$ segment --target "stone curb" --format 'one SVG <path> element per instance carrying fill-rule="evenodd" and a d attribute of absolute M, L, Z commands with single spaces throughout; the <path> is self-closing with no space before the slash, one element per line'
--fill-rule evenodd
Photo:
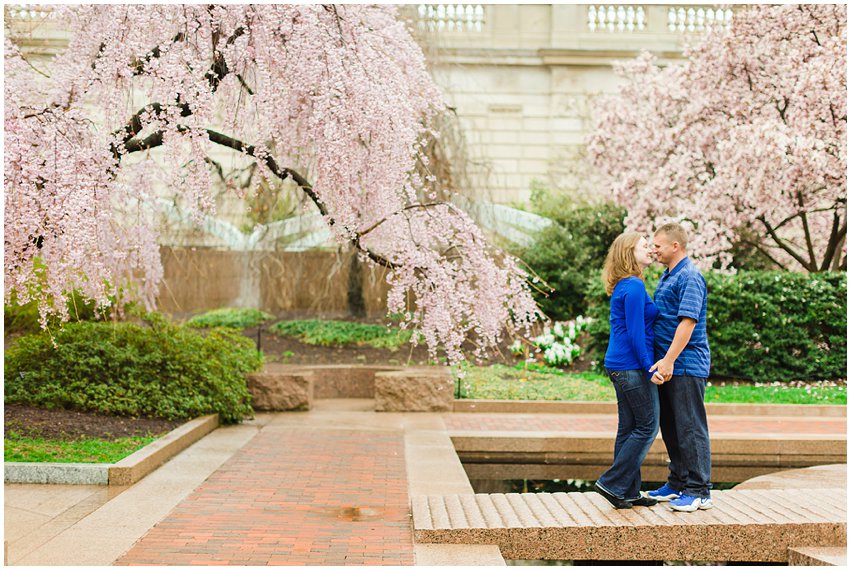
<path fill-rule="evenodd" d="M 108 485 L 109 476 L 109 464 L 48 463 L 12 462 L 5 462 L 4 467 L 4 483 L 42 484 Z"/>
<path fill-rule="evenodd" d="M 454 401 L 453 412 L 466 413 L 547 413 L 580 414 L 617 414 L 617 402 L 572 402 L 516 400 L 489 400 L 463 399 Z M 843 405 L 757 404 L 738 404 L 706 403 L 707 414 L 714 415 L 801 417 L 847 417 L 847 407 Z"/>
<path fill-rule="evenodd" d="M 164 436 L 114 464 L 42 463 L 20 463 L 8 462 L 4 463 L 4 483 L 70 484 L 75 485 L 129 485 L 138 481 L 164 463 L 218 427 L 219 423 L 218 413 L 194 419 L 176 428 Z"/>

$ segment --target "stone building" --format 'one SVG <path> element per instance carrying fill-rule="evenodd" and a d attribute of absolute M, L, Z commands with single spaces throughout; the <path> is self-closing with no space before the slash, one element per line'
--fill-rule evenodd
<path fill-rule="evenodd" d="M 728 25 L 733 10 L 694 5 L 476 4 L 422 5 L 408 9 L 433 65 L 433 74 L 459 117 L 467 148 L 469 177 L 474 195 L 498 203 L 525 203 L 534 181 L 550 189 L 582 193 L 594 190 L 587 187 L 587 170 L 582 161 L 592 111 L 590 104 L 595 95 L 615 90 L 618 80 L 612 69 L 612 61 L 631 59 L 646 49 L 668 64 L 681 58 L 684 41 L 714 25 Z"/>

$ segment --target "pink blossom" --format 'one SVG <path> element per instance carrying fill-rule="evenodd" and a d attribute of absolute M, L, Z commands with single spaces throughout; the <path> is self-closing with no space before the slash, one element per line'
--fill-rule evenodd
<path fill-rule="evenodd" d="M 12 42 L 5 43 L 6 300 L 14 290 L 21 301 L 36 300 L 44 317 L 51 313 L 66 317 L 62 295 L 75 288 L 104 305 L 113 294 L 153 307 L 162 272 L 158 249 L 160 230 L 152 206 L 159 186 L 199 219 L 214 210 L 210 170 L 206 160 L 214 145 L 229 146 L 255 160 L 262 178 L 292 178 L 309 195 L 340 242 L 353 242 L 367 255 L 389 267 L 390 311 L 409 311 L 406 323 L 421 330 L 432 353 L 442 346 L 452 362 L 462 358 L 461 343 L 469 336 L 482 351 L 499 341 L 504 328 L 528 327 L 539 315 L 516 261 L 490 246 L 467 215 L 446 203 L 421 203 L 428 186 L 414 170 L 433 119 L 445 110 L 442 96 L 428 74 L 422 52 L 392 6 L 346 5 L 83 5 L 64 8 L 60 15 L 73 36 L 67 49 L 50 64 L 50 78 L 39 82 Z"/>
<path fill-rule="evenodd" d="M 616 95 L 602 98 L 596 107 L 594 131 L 589 140 L 589 153 L 608 182 L 615 200 L 629 209 L 628 227 L 646 231 L 667 221 L 678 221 L 692 229 L 691 252 L 703 267 L 729 267 L 733 248 L 740 244 L 755 248 L 782 267 L 819 271 L 845 268 L 847 116 L 846 101 L 846 67 L 847 23 L 844 5 L 759 5 L 735 14 L 728 33 L 717 28 L 686 50 L 686 63 L 660 68 L 649 53 L 617 67 L 625 82 Z"/>

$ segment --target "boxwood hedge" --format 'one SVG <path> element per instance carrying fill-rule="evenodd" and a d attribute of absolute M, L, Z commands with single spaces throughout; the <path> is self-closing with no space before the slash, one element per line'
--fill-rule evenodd
<path fill-rule="evenodd" d="M 186 419 L 209 413 L 219 413 L 223 422 L 235 422 L 252 415 L 245 375 L 262 367 L 262 355 L 256 351 L 251 340 L 232 330 L 220 328 L 203 333 L 172 323 L 160 315 L 148 315 L 142 324 L 98 322 L 68 323 L 52 333 L 42 332 L 21 337 L 5 354 L 5 401 L 48 408 L 65 408 L 119 415 L 160 417 L 168 419 Z"/>

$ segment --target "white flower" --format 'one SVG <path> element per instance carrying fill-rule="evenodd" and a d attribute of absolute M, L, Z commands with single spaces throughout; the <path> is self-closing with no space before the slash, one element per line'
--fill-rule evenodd
<path fill-rule="evenodd" d="M 533 340 L 534 344 L 540 348 L 547 348 L 552 346 L 556 341 L 555 337 L 549 333 L 549 329 L 545 329 L 545 334 L 538 337 Z"/>
<path fill-rule="evenodd" d="M 560 366 L 569 365 L 573 359 L 573 354 L 570 348 L 564 344 L 554 343 L 544 352 L 544 359 L 545 363 L 555 366 Z"/>

